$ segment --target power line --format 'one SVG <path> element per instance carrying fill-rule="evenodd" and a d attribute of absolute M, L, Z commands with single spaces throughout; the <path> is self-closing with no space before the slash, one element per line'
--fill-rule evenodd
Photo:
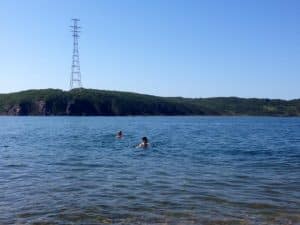
<path fill-rule="evenodd" d="M 70 25 L 73 38 L 73 52 L 72 59 L 71 74 L 70 85 L 70 89 L 77 88 L 81 88 L 82 86 L 81 78 L 80 65 L 79 54 L 78 45 L 78 41 L 80 32 L 80 28 L 81 28 L 78 24 L 80 20 L 75 18 L 76 19 L 72 19 L 73 23 L 73 24 L 71 27 Z"/>

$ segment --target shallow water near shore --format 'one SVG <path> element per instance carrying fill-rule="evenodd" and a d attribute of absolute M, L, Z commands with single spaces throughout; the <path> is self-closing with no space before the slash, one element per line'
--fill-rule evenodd
<path fill-rule="evenodd" d="M 244 117 L 0 117 L 0 224 L 211 224 L 300 224 L 300 118 Z M 152 147 L 145 150 L 135 148 L 143 135 L 148 137 Z M 121 129 L 124 133 L 124 139 L 115 139 L 115 133 Z"/>

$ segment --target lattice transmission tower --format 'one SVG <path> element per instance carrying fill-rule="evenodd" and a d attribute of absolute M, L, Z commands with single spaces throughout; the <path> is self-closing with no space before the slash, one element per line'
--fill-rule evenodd
<path fill-rule="evenodd" d="M 70 25 L 73 38 L 73 52 L 72 59 L 71 74 L 70 85 L 70 89 L 77 88 L 81 88 L 82 86 L 81 78 L 80 65 L 79 55 L 78 42 L 79 37 L 80 29 L 81 28 L 78 24 L 80 20 L 75 18 L 76 19 L 72 19 L 73 23 L 73 24 L 71 27 Z"/>

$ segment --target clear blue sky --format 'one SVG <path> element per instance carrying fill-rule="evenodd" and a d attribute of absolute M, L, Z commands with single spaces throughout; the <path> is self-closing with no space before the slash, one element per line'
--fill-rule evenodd
<path fill-rule="evenodd" d="M 80 48 L 82 79 L 84 87 L 100 89 L 130 91 L 165 96 L 204 97 L 221 96 L 259 97 L 291 99 L 300 97 L 300 0 L 294 0 L 180 0 L 109 0 L 105 1 L 95 0 L 78 1 L 74 0 L 0 0 L 0 24 L 1 28 L 0 45 L 0 93 L 4 93 L 28 89 L 52 88 L 69 89 L 72 46 L 72 39 L 69 27 L 72 18 L 80 17 L 83 30 L 80 41 Z"/>

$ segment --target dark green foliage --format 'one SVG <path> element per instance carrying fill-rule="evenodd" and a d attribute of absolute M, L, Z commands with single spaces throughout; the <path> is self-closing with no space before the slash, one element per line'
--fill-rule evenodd
<path fill-rule="evenodd" d="M 31 90 L 8 94 L 0 94 L 0 114 L 3 115 L 259 115 L 282 116 L 300 116 L 300 99 L 288 101 L 282 100 L 258 99 L 246 99 L 234 97 L 222 98 L 185 98 L 177 97 L 169 98 L 125 92 L 108 91 L 89 89 L 74 89 L 70 91 L 64 91 L 57 89 L 45 89 L 41 90 Z"/>

